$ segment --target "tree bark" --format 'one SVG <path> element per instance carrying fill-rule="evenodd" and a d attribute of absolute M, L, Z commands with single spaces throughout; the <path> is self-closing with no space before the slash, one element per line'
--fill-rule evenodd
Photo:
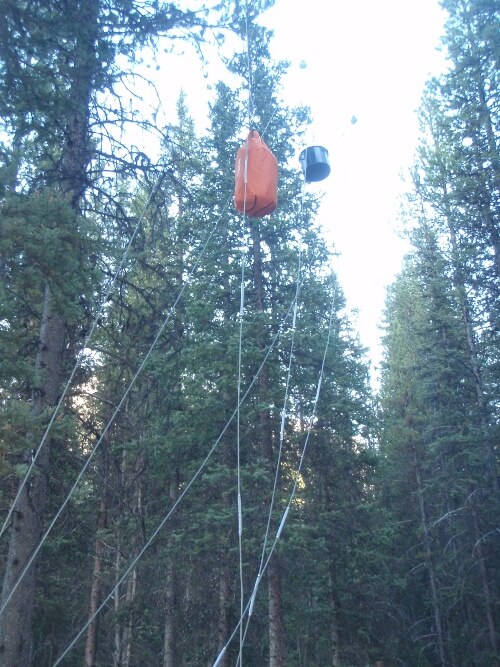
<path fill-rule="evenodd" d="M 495 659 L 497 665 L 498 663 L 499 654 L 494 609 L 490 587 L 488 573 L 486 566 L 481 540 L 481 532 L 479 523 L 478 510 L 474 498 L 472 498 L 472 510 L 474 529 L 475 540 L 476 540 L 474 551 L 477 555 L 476 558 L 478 562 L 483 593 L 489 640 L 492 654 Z"/>
<path fill-rule="evenodd" d="M 133 606 L 136 598 L 137 590 L 137 569 L 135 568 L 132 572 L 127 582 L 126 600 L 127 612 L 127 618 L 123 633 L 123 654 L 122 664 L 120 667 L 131 667 L 132 641 L 133 617 Z"/>
<path fill-rule="evenodd" d="M 115 627 L 114 639 L 115 647 L 113 659 L 113 667 L 130 667 L 131 663 L 132 639 L 133 615 L 133 606 L 136 598 L 137 588 L 137 569 L 134 569 L 127 578 L 125 589 L 125 595 L 121 595 L 121 586 L 118 587 L 114 597 L 114 605 L 115 613 L 119 616 L 124 606 L 125 621 L 116 620 Z M 116 576 L 119 578 L 123 560 L 119 552 L 117 552 L 116 569 Z"/>
<path fill-rule="evenodd" d="M 285 636 L 283 616 L 281 588 L 281 569 L 278 555 L 275 551 L 269 562 L 267 570 L 268 594 L 269 651 L 270 661 L 270 667 L 285 667 Z M 259 423 L 261 446 L 264 459 L 268 464 L 271 471 L 273 467 L 273 443 L 271 417 L 269 407 L 269 379 L 267 368 L 263 367 L 259 376 L 259 397 L 262 408 L 259 415 Z M 251 228 L 253 245 L 253 275 L 256 298 L 256 307 L 257 313 L 263 313 L 265 305 L 264 284 L 263 279 L 260 236 L 257 227 L 252 224 Z M 258 332 L 260 350 L 266 350 L 265 332 L 261 323 Z"/>
<path fill-rule="evenodd" d="M 133 630 L 134 607 L 137 595 L 138 580 L 136 567 L 129 574 L 125 582 L 118 586 L 114 596 L 114 606 L 116 615 L 115 626 L 115 648 L 113 662 L 114 667 L 130 667 L 131 663 Z M 131 474 L 135 480 L 132 484 L 135 488 L 132 500 L 134 515 L 142 526 L 144 525 L 143 490 L 140 473 L 143 463 L 143 451 L 139 452 L 131 471 L 128 466 L 128 453 L 125 449 L 122 454 L 121 470 L 122 486 L 126 486 Z M 125 563 L 123 546 L 129 535 L 119 534 L 117 541 L 117 552 L 115 564 L 115 576 L 117 581 L 122 575 L 122 568 Z M 128 558 L 133 558 L 141 546 L 138 535 L 127 554 Z M 141 538 L 144 540 L 144 533 Z"/>
<path fill-rule="evenodd" d="M 285 667 L 286 662 L 285 655 L 285 636 L 283 618 L 281 582 L 281 569 L 278 553 L 275 551 L 270 559 L 268 567 L 268 591 L 269 613 L 269 653 L 270 659 L 269 663 L 270 667 Z"/>
<path fill-rule="evenodd" d="M 2 605 L 6 606 L 0 618 L 0 660 L 3 667 L 26 667 L 31 664 L 32 656 L 33 630 L 32 625 L 35 595 L 36 575 L 35 563 L 22 575 L 24 568 L 37 547 L 42 534 L 44 514 L 47 496 L 50 456 L 50 438 L 47 438 L 37 458 L 38 471 L 24 487 L 14 510 L 7 562 L 2 589 Z M 61 192 L 68 196 L 76 218 L 79 212 L 79 202 L 87 184 L 87 170 L 90 159 L 89 124 L 89 106 L 96 66 L 96 38 L 98 26 L 98 0 L 83 0 L 80 7 L 81 25 L 75 27 L 75 43 L 70 85 L 72 104 L 61 120 L 65 125 L 65 140 L 61 149 L 60 171 L 57 177 L 57 185 Z M 40 379 L 32 397 L 32 414 L 34 419 L 58 402 L 63 369 L 66 329 L 64 317 L 55 311 L 48 279 L 45 286 L 40 324 L 40 342 L 35 364 Z M 27 463 L 31 461 L 32 450 L 26 456 Z M 23 577 L 15 591 L 12 590 L 21 576 Z"/>
<path fill-rule="evenodd" d="M 487 203 L 481 207 L 481 216 L 490 239 L 494 260 L 494 268 L 497 279 L 500 278 L 500 236 L 497 223 L 493 212 L 495 207 L 494 202 L 500 190 L 500 168 L 495 127 L 492 117 L 490 105 L 487 99 L 487 91 L 489 86 L 486 80 L 482 65 L 481 51 L 478 45 L 476 37 L 471 27 L 471 18 L 469 14 L 465 19 L 465 23 L 470 47 L 474 58 L 475 70 L 474 77 L 476 81 L 479 100 L 477 108 L 481 125 L 485 132 L 488 148 L 487 156 L 485 156 L 482 148 L 478 146 L 477 136 L 474 137 L 474 143 L 478 157 L 478 164 L 482 163 L 486 157 L 492 161 L 493 178 L 491 183 L 493 192 L 487 192 Z M 468 13 L 466 6 L 462 5 L 464 13 Z"/>
<path fill-rule="evenodd" d="M 459 254 L 457 238 L 451 215 L 447 212 L 447 221 L 453 256 L 453 282 L 459 298 L 463 323 L 466 335 L 471 369 L 475 390 L 483 442 L 485 447 L 488 466 L 486 473 L 490 478 L 492 489 L 496 494 L 500 490 L 494 444 L 490 435 L 488 412 L 485 396 L 481 369 L 477 351 L 476 338 L 470 313 L 469 301 L 467 296 L 463 272 L 458 260 Z M 448 197 L 446 185 L 444 187 L 445 196 Z"/>
<path fill-rule="evenodd" d="M 230 633 L 228 613 L 228 607 L 230 603 L 231 588 L 230 584 L 229 569 L 227 561 L 227 552 L 221 553 L 221 563 L 219 573 L 219 600 L 218 635 L 217 654 L 220 655 L 224 648 Z M 229 667 L 229 656 L 226 651 L 221 658 L 219 664 L 220 667 Z"/>
<path fill-rule="evenodd" d="M 220 544 L 219 567 L 218 580 L 219 587 L 218 591 L 219 595 L 218 618 L 218 633 L 217 654 L 220 655 L 223 650 L 230 635 L 230 628 L 229 609 L 231 602 L 231 585 L 230 570 L 228 556 L 228 538 L 226 535 Z M 220 667 L 229 667 L 229 656 L 226 651 L 222 656 L 219 663 Z M 222 491 L 222 502 L 227 510 L 231 502 L 229 494 Z M 225 403 L 228 404 L 227 398 Z"/>
<path fill-rule="evenodd" d="M 32 623 L 36 578 L 36 564 L 32 564 L 23 576 L 23 572 L 39 543 L 42 533 L 42 524 L 47 495 L 47 478 L 49 473 L 50 443 L 47 439 L 37 458 L 37 471 L 24 486 L 13 514 L 12 528 L 2 592 L 2 607 L 6 606 L 0 618 L 0 661 L 3 667 L 28 667 L 32 658 Z M 47 283 L 44 292 L 44 299 L 41 319 L 40 340 L 35 367 L 40 375 L 39 385 L 33 390 L 32 405 L 33 418 L 40 416 L 47 408 L 56 405 L 59 395 L 62 374 L 65 328 L 62 318 L 52 311 L 50 289 Z M 25 454 L 25 463 L 30 464 L 35 450 L 31 450 Z M 21 575 L 21 581 L 13 591 Z"/>
<path fill-rule="evenodd" d="M 331 610 L 330 631 L 330 635 L 332 658 L 332 667 L 341 667 L 339 631 L 338 618 L 338 606 L 337 597 L 335 593 L 335 583 L 333 574 L 330 571 L 330 606 Z"/>
<path fill-rule="evenodd" d="M 337 583 L 336 560 L 334 545 L 335 541 L 333 525 L 328 532 L 328 553 L 329 563 L 328 574 L 330 610 L 330 633 L 331 653 L 332 667 L 341 667 L 340 639 L 339 624 L 339 605 L 336 590 Z M 325 508 L 328 511 L 335 506 L 335 501 L 326 477 L 324 475 L 322 483 L 324 489 L 322 495 Z"/>
<path fill-rule="evenodd" d="M 177 611 L 176 607 L 177 599 L 177 585 L 176 574 L 174 566 L 174 557 L 172 553 L 173 543 L 172 533 L 168 541 L 168 552 L 166 572 L 165 601 L 164 642 L 164 646 L 163 667 L 175 667 L 178 665 L 177 656 L 177 632 L 176 621 Z M 177 491 L 178 487 L 177 480 L 178 475 L 176 473 L 175 480 L 170 481 L 169 497 L 173 504 L 177 499 Z"/>
<path fill-rule="evenodd" d="M 99 606 L 101 601 L 101 580 L 103 568 L 103 552 L 104 550 L 102 541 L 98 535 L 95 542 L 95 550 L 91 590 L 90 594 L 89 617 L 93 617 Z M 87 631 L 84 663 L 85 667 L 95 667 L 97 640 L 98 617 L 91 619 Z M 105 528 L 106 523 L 105 516 L 106 511 L 104 498 L 101 498 L 97 526 L 98 532 Z"/>
<path fill-rule="evenodd" d="M 437 588 L 429 531 L 429 525 L 424 497 L 424 490 L 419 460 L 415 444 L 412 444 L 414 467 L 417 485 L 417 490 L 420 514 L 423 539 L 423 549 L 425 562 L 428 575 L 431 601 L 432 605 L 435 628 L 436 641 L 440 667 L 446 667 L 450 664 L 446 661 L 445 643 L 442 623 L 442 619 Z"/>
<path fill-rule="evenodd" d="M 102 443 L 105 447 L 103 450 L 103 460 L 102 475 L 103 481 L 100 492 L 101 497 L 98 514 L 97 523 L 97 534 L 95 542 L 94 563 L 93 568 L 91 589 L 90 594 L 89 617 L 93 617 L 102 602 L 102 585 L 103 559 L 105 551 L 105 547 L 100 533 L 107 528 L 108 520 L 109 498 L 108 483 L 109 461 L 106 443 Z M 98 617 L 96 617 L 91 620 L 87 630 L 85 652 L 84 667 L 95 667 L 96 662 Z"/>

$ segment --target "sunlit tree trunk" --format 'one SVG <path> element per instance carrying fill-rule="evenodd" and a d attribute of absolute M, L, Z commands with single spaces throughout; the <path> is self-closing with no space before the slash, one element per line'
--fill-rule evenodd
<path fill-rule="evenodd" d="M 106 551 L 105 544 L 103 540 L 102 533 L 107 528 L 108 522 L 109 500 L 108 480 L 109 470 L 109 460 L 107 448 L 107 443 L 103 442 L 102 457 L 103 463 L 101 473 L 102 482 L 100 486 L 100 497 L 97 521 L 97 533 L 95 541 L 94 554 L 94 559 L 90 594 L 89 615 L 91 619 L 86 633 L 85 658 L 84 663 L 85 667 L 95 667 L 96 661 L 97 643 L 98 617 L 92 618 L 97 611 L 102 601 L 102 578 L 104 567 L 103 561 Z"/>

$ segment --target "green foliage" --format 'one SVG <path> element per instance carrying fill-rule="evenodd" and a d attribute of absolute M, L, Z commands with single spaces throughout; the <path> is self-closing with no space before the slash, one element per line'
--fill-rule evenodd
<path fill-rule="evenodd" d="M 412 252 L 388 295 L 383 379 L 378 418 L 380 449 L 374 447 L 375 418 L 365 355 L 347 315 L 341 287 L 328 268 L 329 253 L 314 220 L 320 201 L 302 188 L 301 176 L 291 160 L 308 121 L 308 109 L 285 107 L 279 93 L 286 64 L 271 61 L 270 35 L 255 19 L 271 2 L 222 4 L 211 12 L 191 13 L 170 3 L 4 2 L 0 52 L 2 145 L 0 149 L 0 342 L 2 503 L 6 506 L 51 410 L 34 415 L 30 406 L 45 373 L 37 365 L 44 295 L 50 286 L 52 312 L 63 319 L 66 335 L 65 366 L 70 367 L 89 329 L 99 296 L 106 293 L 130 239 L 127 261 L 100 315 L 88 362 L 79 372 L 50 438 L 48 510 L 53 513 L 97 441 L 100 445 L 64 516 L 43 548 L 37 592 L 34 652 L 36 664 L 51 664 L 88 618 L 90 597 L 103 606 L 95 632 L 95 664 L 136 664 L 203 665 L 215 658 L 240 619 L 236 441 L 239 433 L 243 531 L 241 560 L 245 602 L 253 589 L 262 553 L 266 557 L 295 485 L 296 493 L 277 551 L 287 643 L 286 665 L 365 665 L 380 660 L 400 665 L 491 664 L 494 652 L 488 624 L 497 614 L 498 565 L 495 561 L 495 438 L 498 434 L 498 245 L 497 148 L 497 49 L 495 1 L 449 3 L 448 45 L 452 66 L 445 78 L 430 83 L 422 109 L 424 137 L 414 172 Z M 177 101 L 177 122 L 165 130 L 160 171 L 146 155 L 136 160 L 113 139 L 130 118 L 115 109 L 125 60 L 131 65 L 167 31 L 198 40 L 209 23 L 221 15 L 240 38 L 242 48 L 227 65 L 237 84 L 217 83 L 210 111 L 210 133 L 198 138 L 183 95 Z M 262 220 L 243 219 L 232 207 L 234 156 L 250 125 L 261 132 L 280 163 L 279 209 Z M 245 639 L 245 664 L 265 664 L 269 659 L 269 608 L 263 578 Z M 83 637 L 67 659 L 69 665 L 84 662 Z M 141 560 L 113 592 L 117 581 L 138 553 Z M 243 261 L 244 307 L 240 358 L 240 304 Z M 282 443 L 279 435 L 286 386 L 288 393 Z M 245 399 L 235 420 L 238 380 Z M 237 662 L 237 641 L 228 646 L 229 664 Z M 294 328 L 291 307 L 301 278 Z M 274 509 L 268 512 L 275 478 Z M 298 473 L 306 438 L 309 446 Z"/>
<path fill-rule="evenodd" d="M 388 295 L 386 318 L 386 352 L 381 399 L 383 412 L 381 450 L 384 456 L 381 500 L 392 516 L 395 564 L 399 582 L 390 603 L 397 612 L 401 634 L 393 648 L 400 659 L 421 664 L 490 664 L 498 653 L 494 628 L 498 622 L 498 568 L 491 559 L 493 529 L 498 517 L 498 458 L 492 446 L 497 428 L 497 371 L 494 359 L 499 351 L 496 323 L 498 303 L 498 201 L 493 184 L 498 167 L 498 151 L 493 127 L 498 123 L 498 83 L 495 65 L 497 48 L 489 28 L 499 21 L 494 2 L 443 3 L 451 13 L 444 42 L 450 56 L 450 71 L 438 81 L 430 81 L 422 106 L 422 141 L 414 174 L 414 190 L 409 201 L 414 227 L 411 237 L 414 249 Z"/>

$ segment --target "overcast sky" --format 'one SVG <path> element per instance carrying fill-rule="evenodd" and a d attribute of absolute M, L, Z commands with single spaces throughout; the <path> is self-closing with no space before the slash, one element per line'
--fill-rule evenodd
<path fill-rule="evenodd" d="M 292 61 L 285 88 L 287 101 L 307 104 L 311 107 L 313 120 L 308 143 L 324 145 L 329 150 L 332 172 L 328 179 L 313 187 L 324 190 L 324 199 L 318 219 L 328 240 L 341 255 L 333 264 L 348 299 L 348 305 L 359 310 L 357 324 L 363 342 L 372 349 L 372 358 L 377 366 L 380 360 L 379 329 L 387 284 L 391 282 L 399 269 L 406 245 L 398 235 L 400 196 L 404 189 L 402 177 L 411 165 L 418 137 L 417 110 L 425 83 L 431 76 L 440 74 L 446 64 L 439 48 L 445 16 L 436 0 L 360 0 L 354 2 L 331 2 L 327 0 L 277 0 L 275 8 L 268 12 L 264 22 L 274 29 L 273 56 Z M 356 125 L 350 124 L 353 114 L 357 119 Z"/>

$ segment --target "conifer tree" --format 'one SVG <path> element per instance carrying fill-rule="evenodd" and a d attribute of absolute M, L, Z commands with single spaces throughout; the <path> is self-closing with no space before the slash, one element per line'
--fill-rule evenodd
<path fill-rule="evenodd" d="M 397 522 L 420 521 L 427 582 L 434 620 L 434 646 L 440 663 L 486 665 L 498 659 L 498 570 L 494 558 L 498 512 L 498 454 L 495 444 L 497 439 L 498 349 L 498 139 L 495 128 L 498 124 L 498 2 L 467 0 L 458 3 L 442 2 L 449 15 L 443 40 L 451 68 L 440 78 L 429 82 L 421 107 L 422 138 L 413 175 L 414 190 L 410 212 L 414 229 L 412 240 L 415 250 L 389 297 L 388 315 L 387 358 L 383 388 L 385 464 L 393 471 L 382 492 L 395 509 Z M 410 633 L 420 622 L 412 616 L 421 604 L 421 619 L 425 614 L 422 595 L 415 586 L 413 602 L 408 599 L 409 589 L 401 582 L 397 591 L 400 614 Z M 395 490 L 413 484 L 421 512 L 409 520 L 411 505 L 406 505 Z M 394 540 L 403 540 L 405 554 L 412 553 L 412 533 L 406 532 Z M 413 460 L 407 448 L 412 442 Z"/>
<path fill-rule="evenodd" d="M 435 234 L 422 223 L 415 236 L 416 251 L 396 283 L 388 304 L 386 354 L 382 398 L 384 433 L 382 450 L 393 471 L 394 482 L 387 482 L 388 489 L 397 489 L 407 497 L 409 488 L 415 499 L 413 503 L 404 502 L 398 494 L 393 499 L 396 522 L 405 526 L 406 558 L 401 558 L 402 571 L 418 573 L 419 567 L 416 561 L 405 562 L 413 552 L 421 554 L 421 570 L 426 573 L 427 582 L 411 583 L 414 601 L 403 613 L 411 613 L 408 623 L 423 630 L 426 616 L 433 619 L 433 642 L 428 644 L 429 664 L 456 664 L 467 655 L 469 660 L 484 664 L 495 655 L 495 647 L 485 642 L 486 633 L 475 628 L 468 640 L 463 637 L 463 616 L 479 603 L 474 618 L 486 629 L 492 621 L 491 590 L 477 602 L 473 591 L 484 587 L 483 568 L 493 564 L 475 552 L 474 545 L 478 538 L 478 505 L 485 469 L 484 453 L 474 417 L 475 394 L 473 379 L 467 372 L 467 339 L 461 326 L 460 311 L 450 283 L 446 264 L 439 250 Z M 476 640 L 479 635 L 484 638 L 481 644 Z M 413 639 L 418 645 L 419 637 L 417 633 Z M 419 531 L 408 532 L 412 525 Z M 446 549 L 451 542 L 454 549 Z"/>
<path fill-rule="evenodd" d="M 42 536 L 48 487 L 53 476 L 51 453 L 55 449 L 53 432 L 38 450 L 38 445 L 74 360 L 74 353 L 89 327 L 88 304 L 98 292 L 92 270 L 104 255 L 89 216 L 93 195 L 99 190 L 102 168 L 121 157 L 107 152 L 105 146 L 114 144 L 113 127 L 128 120 L 107 105 L 123 72 L 119 69 L 118 55 L 135 58 L 137 49 L 153 43 L 156 37 L 175 28 L 201 27 L 206 17 L 183 11 L 170 4 L 160 7 L 155 3 L 104 4 L 97 0 L 58 3 L 46 0 L 31 3 L 3 1 L 1 5 L 3 19 L 0 58 L 2 89 L 0 108 L 5 148 L 2 152 L 2 270 L 6 277 L 2 332 L 13 355 L 19 349 L 22 363 L 4 367 L 2 397 L 8 406 L 7 419 L 16 416 L 14 429 L 18 435 L 6 443 L 7 462 L 17 464 L 21 479 L 36 455 L 36 473 L 22 482 L 13 512 L 8 555 L 4 572 L 0 629 L 2 660 L 5 665 L 30 664 L 33 658 L 32 616 L 35 600 L 35 564 L 29 564 Z M 15 494 L 15 485 L 10 481 L 6 499 L 8 505 Z M 132 174 L 133 168 L 125 157 L 121 162 Z"/>
<path fill-rule="evenodd" d="M 286 422 L 283 465 L 291 471 L 288 480 L 280 472 L 277 502 L 271 525 L 276 529 L 293 476 L 291 472 L 298 462 L 298 447 L 294 424 L 300 422 L 301 410 L 311 409 L 312 402 L 303 396 L 315 392 L 319 358 L 326 339 L 332 290 L 339 294 L 336 311 L 343 307 L 340 292 L 333 280 L 319 278 L 329 257 L 312 217 L 318 203 L 305 192 L 303 211 L 299 205 L 302 183 L 297 170 L 288 167 L 288 161 L 296 152 L 296 143 L 307 120 L 306 110 L 297 110 L 294 114 L 279 103 L 279 81 L 284 66 L 271 66 L 268 48 L 269 34 L 251 22 L 248 46 L 250 50 L 251 76 L 246 54 L 233 59 L 231 67 L 246 80 L 246 91 L 251 93 L 252 119 L 258 129 L 266 128 L 265 139 L 277 157 L 280 165 L 279 204 L 276 213 L 262 219 L 244 219 L 243 224 L 232 216 L 223 215 L 223 236 L 217 243 L 216 261 L 226 266 L 222 293 L 228 297 L 227 302 L 220 300 L 220 309 L 227 314 L 217 319 L 234 328 L 234 315 L 238 310 L 240 249 L 243 241 L 248 249 L 250 270 L 245 275 L 245 316 L 243 334 L 243 380 L 246 384 L 255 376 L 261 359 L 281 326 L 297 287 L 298 257 L 302 246 L 303 276 L 306 286 L 299 298 L 300 327 L 304 327 L 303 344 L 293 361 L 297 367 L 293 379 L 290 414 Z M 273 354 L 256 382 L 257 389 L 242 412 L 242 429 L 249 434 L 243 442 L 243 525 L 251 527 L 251 532 L 244 532 L 244 561 L 250 572 L 255 571 L 255 546 L 262 538 L 255 532 L 259 525 L 264 529 L 272 482 L 278 462 L 281 405 L 285 386 L 286 349 L 280 349 L 277 356 Z M 300 612 L 294 624 L 287 617 L 282 595 L 290 602 L 293 577 L 284 579 L 280 557 L 269 562 L 267 604 L 258 596 L 243 653 L 250 661 L 267 659 L 272 666 L 299 659 L 294 647 L 286 648 L 285 636 L 288 628 L 290 639 L 304 620 Z M 215 170 L 224 174 L 232 168 L 237 145 L 235 138 L 239 130 L 235 117 L 245 127 L 245 94 L 239 114 L 227 86 L 219 85 L 219 100 L 212 113 L 212 144 L 216 151 Z M 366 397 L 360 353 L 353 342 L 343 344 L 339 338 L 346 332 L 333 326 L 334 352 L 332 356 L 343 372 L 331 382 L 338 382 L 341 394 L 355 393 L 353 376 L 346 372 L 340 357 L 353 355 L 358 360 L 352 364 L 360 383 L 359 400 L 353 400 L 353 411 L 343 416 L 348 431 L 338 439 L 344 442 L 351 437 L 355 416 L 365 423 Z M 253 634 L 254 623 L 262 624 L 265 613 L 268 619 L 269 645 Z M 326 646 L 323 652 L 317 651 L 316 664 L 331 660 L 331 650 Z M 335 432 L 342 430 L 331 414 L 327 422 Z M 233 369 L 227 369 L 233 378 L 236 358 L 232 349 Z M 251 590 L 254 583 L 245 576 L 245 586 Z M 232 186 L 228 177 L 225 202 Z M 330 598 L 325 603 L 330 610 L 334 601 Z M 244 491 L 251 484 L 251 499 Z M 324 475 L 337 475 L 332 467 Z M 230 381 L 223 393 L 231 393 Z M 227 624 L 227 617 L 223 617 L 222 628 Z M 320 577 L 329 576 L 328 572 L 321 572 Z M 325 584 L 321 577 L 317 587 Z M 253 326 L 248 330 L 247 319 Z"/>

